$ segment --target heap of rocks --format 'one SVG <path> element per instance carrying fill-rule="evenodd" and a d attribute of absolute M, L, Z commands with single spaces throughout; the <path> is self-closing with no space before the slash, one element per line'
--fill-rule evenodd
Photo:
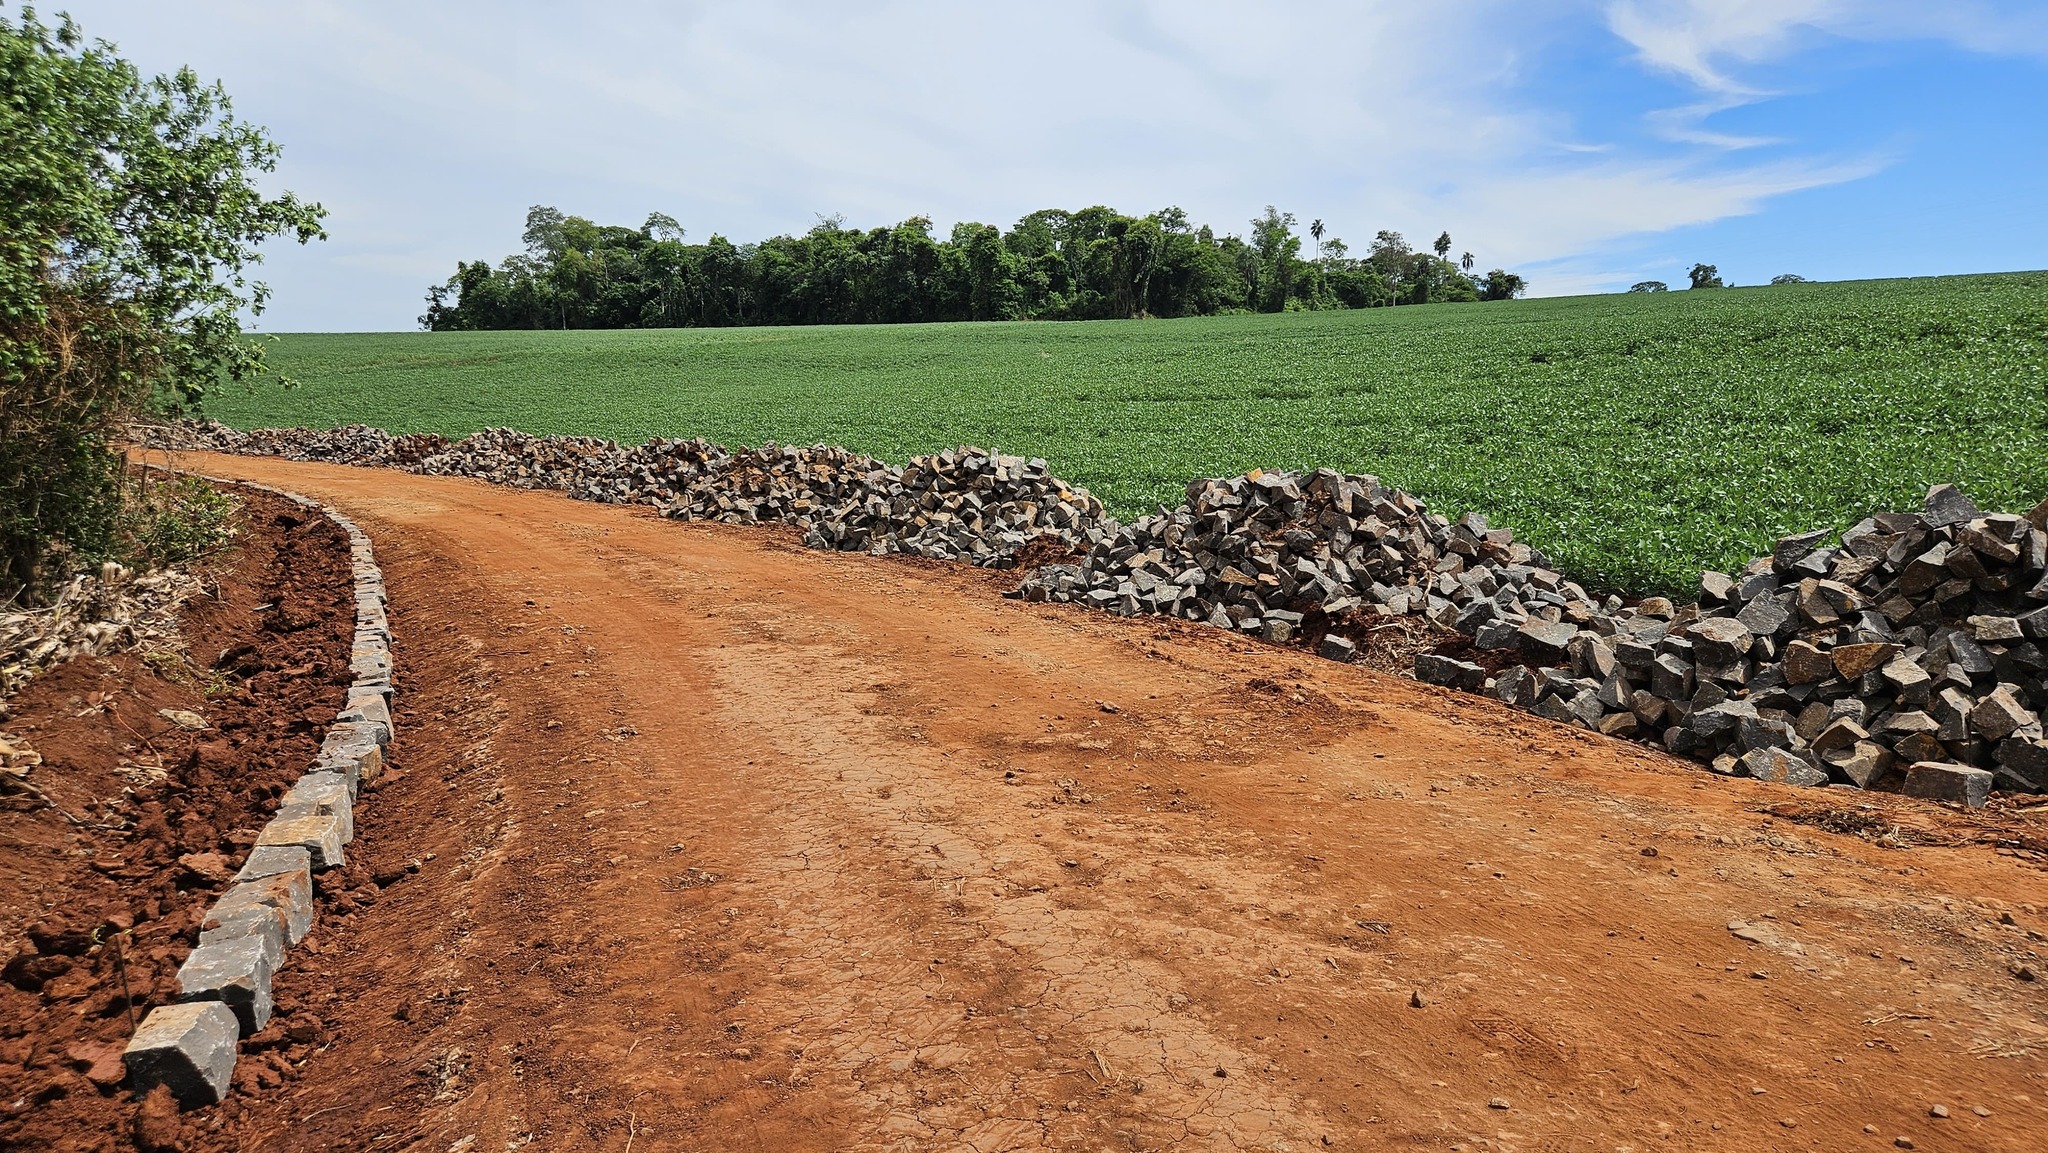
<path fill-rule="evenodd" d="M 1094 545 L 1079 563 L 1045 566 L 1028 576 L 1017 594 L 1033 601 L 1079 601 L 1123 616 L 1162 612 L 1286 644 L 1312 629 L 1321 655 L 1350 660 L 1356 644 L 1331 623 L 1417 616 L 1448 628 L 1457 618 L 1459 605 L 1508 588 L 1532 597 L 1561 596 L 1560 587 L 1583 600 L 1584 591 L 1549 574 L 1542 554 L 1472 514 L 1454 523 L 1429 512 L 1422 500 L 1371 477 L 1320 470 L 1309 474 L 1257 471 L 1235 478 L 1198 480 L 1188 485 L 1186 502 L 1119 528 Z M 1548 574 L 1547 588 L 1530 586 Z"/>
<path fill-rule="evenodd" d="M 1992 785 L 2028 792 L 2048 791 L 2048 750 L 2041 719 L 2048 691 L 2048 501 L 2024 516 L 1984 513 L 1952 485 L 1931 489 L 1921 513 L 1885 513 L 1866 518 L 1830 544 L 1824 531 L 1789 537 L 1737 574 L 1704 573 L 1697 604 L 1678 606 L 1658 597 L 1618 610 L 1575 595 L 1534 601 L 1506 590 L 1458 600 L 1457 628 L 1472 638 L 1473 661 L 1437 653 L 1417 658 L 1416 673 L 1424 680 L 1482 692 L 1561 722 L 1657 742 L 1670 751 L 1708 762 L 1716 772 L 1805 785 L 1847 784 L 1980 804 Z"/>
<path fill-rule="evenodd" d="M 534 436 L 506 428 L 487 428 L 422 458 L 409 470 L 427 474 L 471 477 L 510 487 L 576 491 L 590 477 L 605 475 L 616 468 L 625 451 L 614 441 L 594 437 Z"/>
<path fill-rule="evenodd" d="M 798 527 L 809 547 L 876 553 L 899 552 L 1005 568 L 1034 537 L 1051 537 L 1066 547 L 1086 548 L 1116 531 L 1098 499 L 1052 475 L 1046 462 L 966 447 L 912 459 L 900 467 L 837 447 L 765 446 L 731 451 L 707 441 L 656 439 L 632 448 L 599 437 L 535 436 L 508 429 L 486 429 L 456 442 L 401 436 L 353 425 L 330 430 L 276 429 L 244 433 L 216 422 L 187 421 L 138 433 L 151 446 L 407 468 L 420 473 L 472 477 L 515 487 L 558 489 L 583 500 L 653 504 L 666 517 L 727 523 L 784 523 Z"/>
<path fill-rule="evenodd" d="M 810 547 L 922 555 L 1006 567 L 1037 537 L 1082 556 L 1033 569 L 1015 594 L 1031 601 L 1078 602 L 1121 615 L 1169 614 L 1348 661 L 1379 624 L 1412 622 L 1456 639 L 1415 659 L 1422 680 L 1490 695 L 1559 722 L 1655 743 L 1726 773 L 1803 784 L 1895 789 L 1979 804 L 1991 785 L 2048 792 L 2048 749 L 2039 715 L 2048 704 L 2048 501 L 2025 516 L 1984 514 L 1950 485 L 1932 490 L 1922 513 L 1874 515 L 1829 544 L 1821 531 L 1789 538 L 1738 574 L 1704 573 L 1697 604 L 1594 595 L 1556 570 L 1542 553 L 1471 513 L 1453 522 L 1370 475 L 1262 471 L 1190 483 L 1184 503 L 1120 526 L 1089 493 L 1053 478 L 1044 462 L 967 448 L 913 459 L 901 468 L 839 448 L 775 446 L 730 451 L 702 440 L 654 440 L 630 449 L 609 441 L 486 430 L 408 464 L 373 430 L 242 432 L 188 422 L 156 443 L 317 459 L 348 459 L 562 490 L 586 500 L 651 504 L 676 519 L 797 525 Z"/>
<path fill-rule="evenodd" d="M 161 449 L 224 452 L 242 455 L 275 456 L 293 460 L 409 468 L 449 447 L 448 438 L 434 433 L 395 434 L 366 425 L 346 425 L 316 432 L 302 428 L 238 430 L 214 420 L 186 420 L 167 424 L 134 426 L 130 431 L 136 442 Z"/>

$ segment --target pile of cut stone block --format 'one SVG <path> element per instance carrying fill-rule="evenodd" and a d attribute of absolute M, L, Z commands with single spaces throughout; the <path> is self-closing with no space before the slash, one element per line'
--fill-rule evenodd
<path fill-rule="evenodd" d="M 1054 477 L 1043 462 L 963 447 L 894 466 L 841 448 L 774 446 L 732 451 L 703 440 L 654 440 L 632 449 L 594 438 L 537 437 L 495 428 L 454 443 L 406 467 L 564 491 L 587 500 L 648 503 L 676 519 L 797 525 L 810 547 L 877 553 L 902 552 L 1006 568 L 1037 537 L 1080 555 L 1031 570 L 1015 594 L 1027 600 L 1080 603 L 1120 615 L 1165 614 L 1278 643 L 1309 643 L 1324 658 L 1353 660 L 1357 637 L 1391 618 L 1469 638 L 1416 658 L 1414 673 L 1427 682 L 1482 693 L 1564 724 L 1655 743 L 1727 774 L 1798 784 L 1897 790 L 1975 805 L 1996 787 L 2048 792 L 2048 751 L 2041 720 L 2048 689 L 2048 501 L 2024 515 L 1985 513 L 1953 486 L 1936 486 L 1919 512 L 1874 514 L 1831 543 L 1824 531 L 1789 537 L 1738 574 L 1703 573 L 1696 603 L 1593 594 L 1554 568 L 1543 553 L 1472 513 L 1453 522 L 1371 475 L 1263 471 L 1191 482 L 1181 505 L 1119 525 L 1093 496 Z M 191 421 L 151 435 L 166 444 L 320 459 L 390 460 L 399 453 L 371 429 L 240 431 Z"/>

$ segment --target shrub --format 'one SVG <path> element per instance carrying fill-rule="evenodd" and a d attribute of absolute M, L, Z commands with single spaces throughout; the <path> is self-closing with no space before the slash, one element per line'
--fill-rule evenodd
<path fill-rule="evenodd" d="M 0 17 L 0 601 L 33 597 L 50 558 L 72 563 L 103 558 L 117 547 L 122 487 L 116 441 L 122 420 L 146 408 L 172 409 L 197 403 L 207 386 L 222 377 L 242 381 L 264 370 L 260 349 L 241 338 L 240 312 L 261 313 L 268 290 L 244 276 L 262 239 L 287 234 L 303 242 L 321 236 L 322 208 L 287 193 L 268 199 L 253 186 L 256 175 L 273 170 L 278 150 L 260 129 L 235 120 L 225 91 L 202 84 L 190 70 L 146 80 L 105 42 L 87 43 L 68 17 L 53 29 L 25 10 L 16 24 Z"/>

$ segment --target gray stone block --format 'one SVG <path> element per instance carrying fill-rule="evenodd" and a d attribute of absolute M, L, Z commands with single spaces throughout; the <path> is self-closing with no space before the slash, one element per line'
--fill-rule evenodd
<path fill-rule="evenodd" d="M 241 1034 L 247 1036 L 265 1027 L 272 1011 L 271 988 L 273 962 L 261 939 L 250 937 L 209 942 L 194 950 L 177 972 L 182 1001 L 218 1001 L 234 1012 Z"/>
<path fill-rule="evenodd" d="M 314 912 L 312 887 L 309 874 L 296 872 L 279 874 L 234 885 L 218 899 L 208 913 L 209 920 L 222 919 L 251 908 L 272 909 L 286 930 L 286 944 L 296 944 L 310 929 Z"/>
<path fill-rule="evenodd" d="M 1423 653 L 1415 658 L 1415 670 L 1417 678 L 1431 684 L 1476 691 L 1485 681 L 1485 670 L 1476 664 L 1437 654 Z"/>
<path fill-rule="evenodd" d="M 337 714 L 337 722 L 363 726 L 375 736 L 380 747 L 389 745 L 395 734 L 388 706 L 382 694 L 373 690 L 351 688 L 345 708 Z"/>
<path fill-rule="evenodd" d="M 352 646 L 350 670 L 359 681 L 374 682 L 388 681 L 392 670 L 392 664 L 388 650 L 380 640 L 369 643 L 359 643 Z"/>
<path fill-rule="evenodd" d="M 1516 643 L 1519 635 L 1517 622 L 1507 619 L 1491 620 L 1481 625 L 1474 634 L 1474 645 L 1481 650 L 1492 650 L 1511 647 Z"/>
<path fill-rule="evenodd" d="M 218 1000 L 159 1006 L 151 1010 L 125 1049 L 124 1058 L 131 1083 L 138 1094 L 145 1094 L 159 1084 L 166 1086 L 185 1109 L 217 1103 L 229 1090 L 239 1033 L 236 1015 Z"/>
<path fill-rule="evenodd" d="M 255 880 L 282 874 L 311 871 L 310 855 L 305 848 L 297 846 L 265 846 L 253 849 L 235 879 L 239 881 Z"/>
<path fill-rule="evenodd" d="M 1651 666 L 1651 691 L 1667 701 L 1689 699 L 1692 695 L 1694 680 L 1692 663 L 1674 653 L 1667 653 L 1659 656 Z"/>
<path fill-rule="evenodd" d="M 2018 738 L 2002 741 L 1997 748 L 1996 754 L 2000 767 L 1999 776 L 2013 787 L 2030 792 L 2048 792 L 2048 742 Z"/>
<path fill-rule="evenodd" d="M 1323 637 L 1318 647 L 1318 655 L 1326 659 L 1342 662 L 1348 662 L 1354 659 L 1356 652 L 1356 644 L 1347 638 L 1332 633 Z"/>
<path fill-rule="evenodd" d="M 1541 691 L 1541 685 L 1537 677 L 1526 667 L 1517 665 L 1504 670 L 1495 680 L 1493 695 L 1508 705 L 1525 709 L 1534 706 Z"/>
<path fill-rule="evenodd" d="M 1551 663 L 1561 662 L 1566 656 L 1569 645 L 1579 631 L 1578 626 L 1568 621 L 1554 623 L 1537 617 L 1525 623 L 1518 629 L 1517 646 L 1533 659 Z"/>
<path fill-rule="evenodd" d="M 282 965 L 285 951 L 289 944 L 288 928 L 280 911 L 272 907 L 259 905 L 234 909 L 218 915 L 210 914 L 202 921 L 199 937 L 199 945 L 247 939 L 257 942 L 270 962 L 273 972 Z"/>
<path fill-rule="evenodd" d="M 1907 771 L 1903 790 L 1905 795 L 1960 804 L 1968 808 L 1981 807 L 1987 799 L 1994 780 L 1991 772 L 1962 765 L 1943 762 L 1923 761 L 1913 764 Z"/>
<path fill-rule="evenodd" d="M 1929 525 L 1936 528 L 1968 522 L 1982 515 L 1978 507 L 1953 484 L 1941 484 L 1930 488 L 1924 500 L 1924 518 Z"/>
<path fill-rule="evenodd" d="M 1832 749 L 1823 754 L 1823 760 L 1859 788 L 1872 789 L 1897 786 L 1900 776 L 1893 753 L 1877 742 L 1861 739 L 1850 746 Z"/>
<path fill-rule="evenodd" d="M 313 767 L 318 770 L 339 772 L 349 779 L 352 790 L 359 790 L 362 781 L 375 779 L 383 764 L 382 746 L 378 740 L 375 725 L 339 724 L 329 731 Z"/>
<path fill-rule="evenodd" d="M 1742 764 L 1756 779 L 1806 787 L 1822 786 L 1828 783 L 1828 776 L 1803 758 L 1782 748 L 1766 747 L 1751 751 L 1741 758 Z"/>
<path fill-rule="evenodd" d="M 317 769 L 301 777 L 284 796 L 277 816 L 296 815 L 299 810 L 322 814 L 331 814 L 342 818 L 343 828 L 342 839 L 344 844 L 353 842 L 353 794 L 344 773 Z"/>
<path fill-rule="evenodd" d="M 2036 736 L 2040 734 L 2040 718 L 2020 702 L 2013 686 L 2003 684 L 1981 700 L 1969 714 L 1969 721 L 1981 735 L 1992 741 L 1999 741 L 2015 735 Z"/>
<path fill-rule="evenodd" d="M 258 846 L 302 846 L 310 853 L 314 870 L 323 870 L 345 863 L 342 819 L 334 814 L 295 812 L 274 817 L 259 834 Z"/>

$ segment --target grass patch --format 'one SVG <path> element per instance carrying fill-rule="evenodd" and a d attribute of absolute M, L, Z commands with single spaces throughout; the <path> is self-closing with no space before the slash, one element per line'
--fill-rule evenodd
<path fill-rule="evenodd" d="M 458 436 L 488 425 L 639 440 L 656 435 L 701 435 L 730 444 L 832 442 L 894 460 L 965 442 L 1043 457 L 1125 517 L 1180 500 L 1186 480 L 1268 466 L 1374 472 L 1452 515 L 1477 509 L 1546 550 L 1574 575 L 1600 587 L 1669 592 L 1691 587 L 1699 569 L 1738 566 L 1783 533 L 1848 524 L 1877 508 L 1915 508 L 1927 485 L 1954 480 L 1986 506 L 2022 510 L 2048 495 L 2048 272 L 1183 320 L 534 333 L 305 334 L 280 337 L 271 361 L 303 388 L 220 393 L 208 413 L 239 426 L 360 423 Z"/>

